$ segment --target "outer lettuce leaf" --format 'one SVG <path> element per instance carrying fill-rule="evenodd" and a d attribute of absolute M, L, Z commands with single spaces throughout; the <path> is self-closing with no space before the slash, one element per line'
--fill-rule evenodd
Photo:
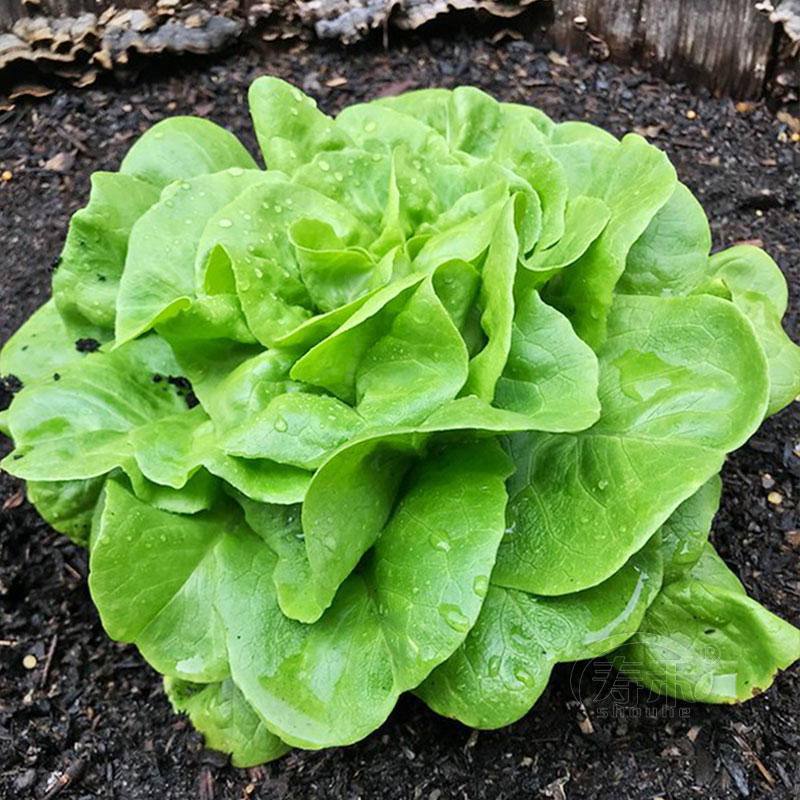
<path fill-rule="evenodd" d="M 449 660 L 435 670 L 415 692 L 434 710 L 476 728 L 497 728 L 514 722 L 529 710 L 544 690 L 553 667 L 559 662 L 596 657 L 608 653 L 634 634 L 661 584 L 661 539 L 657 534 L 640 552 L 633 555 L 619 571 L 595 587 L 559 597 L 543 597 L 490 584 L 482 611 L 464 643 Z"/>
<path fill-rule="evenodd" d="M 1 464 L 10 473 L 28 480 L 68 480 L 92 478 L 105 474 L 117 467 L 128 467 L 134 458 L 129 438 L 130 430 L 185 409 L 185 401 L 163 380 L 154 383 L 154 376 L 164 377 L 177 374 L 177 367 L 168 346 L 158 338 L 152 336 L 132 343 L 120 350 L 90 354 L 82 362 L 65 369 L 59 381 L 41 381 L 24 388 L 10 408 L 9 426 L 17 448 Z"/>
<path fill-rule="evenodd" d="M 123 274 L 120 283 L 115 327 L 116 345 L 121 345 L 190 306 L 196 290 L 195 262 L 199 241 L 209 218 L 240 195 L 245 189 L 258 183 L 274 180 L 272 176 L 256 170 L 245 170 L 236 167 L 222 172 L 199 176 L 172 184 L 163 191 L 159 202 L 143 215 L 133 227 Z"/>
<path fill-rule="evenodd" d="M 91 537 L 89 587 L 105 628 L 115 640 L 135 643 L 149 663 L 161 672 L 186 680 L 204 683 L 225 680 L 229 673 L 224 627 L 210 601 L 217 589 L 215 550 L 228 531 L 244 537 L 241 522 L 224 507 L 190 516 L 176 515 L 156 509 L 138 500 L 116 480 L 109 480 L 99 514 L 95 519 Z"/>
<path fill-rule="evenodd" d="M 315 748 L 355 741 L 383 722 L 400 693 L 418 684 L 461 643 L 477 617 L 502 530 L 508 462 L 493 442 L 444 452 L 420 465 L 372 554 L 343 584 L 334 604 L 314 626 L 293 622 L 280 612 L 271 579 L 276 558 L 261 538 L 249 533 L 225 508 L 205 516 L 177 518 L 143 505 L 114 481 L 109 481 L 105 505 L 92 536 L 90 587 L 105 627 L 116 637 L 137 642 L 150 660 L 189 680 L 194 674 L 220 681 L 225 655 L 220 636 L 224 632 L 231 677 L 269 729 L 291 744 Z M 136 600 L 132 603 L 120 586 L 136 586 Z M 214 597 L 202 587 L 210 579 Z"/>
<path fill-rule="evenodd" d="M 88 541 L 93 516 L 104 485 L 104 475 L 86 480 L 70 481 L 27 481 L 27 495 L 29 500 L 36 508 L 39 514 L 57 531 L 63 534 L 77 544 L 86 545 Z"/>
<path fill-rule="evenodd" d="M 664 559 L 664 582 L 668 583 L 685 574 L 695 565 L 705 551 L 711 526 L 719 505 L 722 485 L 720 477 L 716 475 L 700 487 L 696 493 L 680 504 L 660 529 L 663 542 L 662 551 Z"/>
<path fill-rule="evenodd" d="M 74 341 L 68 334 L 54 302 L 51 298 L 33 314 L 11 337 L 5 344 L 0 352 L 0 375 L 13 375 L 19 379 L 24 386 L 40 380 L 53 380 L 55 375 L 69 366 L 91 356 L 77 350 Z"/>
<path fill-rule="evenodd" d="M 649 609 L 637 634 L 618 651 L 614 659 L 615 665 L 632 678 L 659 693 L 693 701 L 724 703 L 735 703 L 749 699 L 770 685 L 778 669 L 785 669 L 800 657 L 800 630 L 775 616 L 758 603 L 747 597 L 741 585 L 710 546 L 706 544 L 706 550 L 696 566 L 684 577 L 667 584 Z"/>
<path fill-rule="evenodd" d="M 60 313 L 71 333 L 77 337 L 92 337 L 104 341 L 113 337 L 117 296 L 125 262 L 130 234 L 134 224 L 159 198 L 158 187 L 137 178 L 120 173 L 98 172 L 91 176 L 92 187 L 88 205 L 73 215 L 58 267 L 53 277 L 53 294 Z"/>
<path fill-rule="evenodd" d="M 186 713 L 194 726 L 204 734 L 206 747 L 231 754 L 231 763 L 237 768 L 251 767 L 276 759 L 285 753 L 290 747 L 271 734 L 231 680 L 208 684 L 195 684 L 166 676 L 164 683 L 165 690 L 175 711 Z"/>
<path fill-rule="evenodd" d="M 609 318 L 609 337 L 599 352 L 601 419 L 585 432 L 574 434 L 526 433 L 514 438 L 512 451 L 518 470 L 510 484 L 509 533 L 500 549 L 494 580 L 501 585 L 541 594 L 562 594 L 593 586 L 615 572 L 654 533 L 678 505 L 720 470 L 724 453 L 739 446 L 758 428 L 766 406 L 767 385 L 765 360 L 747 321 L 731 304 L 713 297 L 661 298 L 619 296 Z"/>
<path fill-rule="evenodd" d="M 257 167 L 251 156 L 234 135 L 214 123 L 204 119 L 184 116 L 165 119 L 154 125 L 134 143 L 121 164 L 120 172 L 151 184 L 160 189 L 176 179 L 186 179 L 231 168 L 251 170 Z"/>
<path fill-rule="evenodd" d="M 752 322 L 755 333 L 766 355 L 769 369 L 770 393 L 767 415 L 776 413 L 800 395 L 800 348 L 790 339 L 782 328 L 781 321 L 787 307 L 787 286 L 781 270 L 768 254 L 756 247 L 745 245 L 727 249 L 712 256 L 708 265 L 711 281 L 704 290 L 727 296 L 740 311 Z"/>

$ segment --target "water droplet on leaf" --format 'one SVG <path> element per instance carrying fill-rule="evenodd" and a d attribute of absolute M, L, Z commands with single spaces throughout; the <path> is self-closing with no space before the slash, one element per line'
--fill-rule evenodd
<path fill-rule="evenodd" d="M 468 632 L 470 626 L 470 621 L 462 612 L 459 607 L 452 604 L 441 604 L 438 609 L 440 614 L 447 624 L 454 630 L 460 633 Z"/>

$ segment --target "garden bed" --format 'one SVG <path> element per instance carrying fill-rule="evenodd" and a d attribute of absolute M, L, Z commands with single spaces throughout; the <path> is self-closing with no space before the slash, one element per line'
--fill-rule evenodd
<path fill-rule="evenodd" d="M 131 647 L 117 646 L 105 636 L 86 591 L 86 554 L 49 530 L 22 498 L 20 483 L 3 474 L 0 479 L 0 687 L 0 798 L 52 797 L 60 775 L 59 798 L 266 798 L 407 799 L 593 798 L 796 797 L 799 789 L 800 669 L 779 676 L 774 687 L 742 707 L 696 706 L 655 698 L 623 681 L 594 701 L 603 667 L 559 667 L 534 710 L 511 728 L 478 734 L 434 715 L 412 697 L 404 699 L 384 727 L 356 746 L 317 753 L 297 752 L 259 770 L 235 771 L 217 754 L 207 752 L 187 721 L 174 717 L 156 675 Z M 456 35 L 443 39 L 409 39 L 390 51 L 300 45 L 262 55 L 247 52 L 166 77 L 146 76 L 137 86 L 64 92 L 0 116 L 0 254 L 0 342 L 49 296 L 50 272 L 63 240 L 69 215 L 88 198 L 88 175 L 97 168 L 115 169 L 134 137 L 154 121 L 172 113 L 199 113 L 231 128 L 255 149 L 244 102 L 251 78 L 266 71 L 297 83 L 331 113 L 352 102 L 420 86 L 474 84 L 504 99 L 536 104 L 556 119 L 588 119 L 618 135 L 634 128 L 665 149 L 711 219 L 715 248 L 758 238 L 786 271 L 792 293 L 786 323 L 791 336 L 800 339 L 800 211 L 796 204 L 800 147 L 763 106 L 700 97 L 637 72 L 548 54 L 510 36 L 493 43 Z M 795 404 L 766 424 L 752 442 L 729 457 L 724 473 L 723 503 L 712 533 L 714 544 L 757 600 L 796 625 L 800 619 L 800 519 L 800 410 Z"/>

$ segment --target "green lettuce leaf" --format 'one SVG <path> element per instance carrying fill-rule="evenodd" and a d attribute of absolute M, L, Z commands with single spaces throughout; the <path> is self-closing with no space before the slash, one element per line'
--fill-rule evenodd
<path fill-rule="evenodd" d="M 477 728 L 497 728 L 514 722 L 529 710 L 544 690 L 553 667 L 559 662 L 597 657 L 615 649 L 638 629 L 646 610 L 660 588 L 662 563 L 660 538 L 657 534 L 640 552 L 635 554 L 618 572 L 598 585 L 583 591 L 558 597 L 543 597 L 489 583 L 481 614 L 465 641 L 452 657 L 432 673 L 416 692 L 434 711 Z"/>
<path fill-rule="evenodd" d="M 757 429 L 767 404 L 766 362 L 747 321 L 731 304 L 713 297 L 665 298 L 618 296 L 609 319 L 608 338 L 599 352 L 601 417 L 591 428 L 576 434 L 523 433 L 513 439 L 511 448 L 518 471 L 510 483 L 509 532 L 500 549 L 494 580 L 501 585 L 540 594 L 565 594 L 595 585 L 615 572 L 661 525 L 677 506 L 720 470 L 724 453 L 741 445 Z"/>
<path fill-rule="evenodd" d="M 625 674 L 656 692 L 695 702 L 735 703 L 750 699 L 768 687 L 778 669 L 785 669 L 800 657 L 800 630 L 777 617 L 745 594 L 744 589 L 709 544 L 695 567 L 685 576 L 666 585 L 653 602 L 635 636 L 616 652 L 613 662 Z"/>
<path fill-rule="evenodd" d="M 215 683 L 197 684 L 166 676 L 164 682 L 165 691 L 175 711 L 187 714 L 195 727 L 204 734 L 206 747 L 230 754 L 233 766 L 243 768 L 256 766 L 275 759 L 284 754 L 290 748 L 269 731 L 230 679 Z"/>
<path fill-rule="evenodd" d="M 800 348 L 788 336 L 780 323 L 788 303 L 786 282 L 777 264 L 763 250 L 749 245 L 742 245 L 719 252 L 710 258 L 708 266 L 710 281 L 705 290 L 728 298 L 750 321 L 767 358 L 769 372 L 770 394 L 767 415 L 776 413 L 800 395 Z"/>

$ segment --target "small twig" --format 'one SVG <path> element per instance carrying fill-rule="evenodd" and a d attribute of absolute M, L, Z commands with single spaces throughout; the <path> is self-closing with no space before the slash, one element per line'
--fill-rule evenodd
<path fill-rule="evenodd" d="M 78 150 L 85 155 L 91 155 L 90 151 L 83 142 L 73 135 L 60 124 L 56 128 L 58 133 L 62 135 L 66 139 Z"/>
<path fill-rule="evenodd" d="M 700 150 L 705 149 L 706 145 L 705 144 L 688 139 L 684 139 L 674 138 L 671 143 L 676 146 L 695 150 Z"/>
<path fill-rule="evenodd" d="M 210 769 L 206 767 L 203 770 L 200 775 L 199 782 L 199 796 L 200 800 L 214 800 L 215 794 L 214 780 Z"/>
<path fill-rule="evenodd" d="M 47 652 L 39 683 L 40 688 L 44 688 L 46 683 L 54 655 L 55 650 L 58 640 L 58 633 L 54 634 L 49 648 Z"/>
<path fill-rule="evenodd" d="M 58 778 L 53 786 L 42 796 L 41 800 L 50 800 L 67 787 L 76 783 L 82 778 L 88 763 L 83 759 L 78 759 L 66 768 L 66 769 Z"/>
<path fill-rule="evenodd" d="M 733 733 L 733 737 L 744 754 L 748 756 L 753 762 L 770 787 L 774 787 L 776 782 L 774 778 L 761 761 L 744 738 Z"/>
<path fill-rule="evenodd" d="M 65 559 L 64 564 L 65 569 L 77 580 L 82 580 L 82 575 L 73 567 Z"/>

